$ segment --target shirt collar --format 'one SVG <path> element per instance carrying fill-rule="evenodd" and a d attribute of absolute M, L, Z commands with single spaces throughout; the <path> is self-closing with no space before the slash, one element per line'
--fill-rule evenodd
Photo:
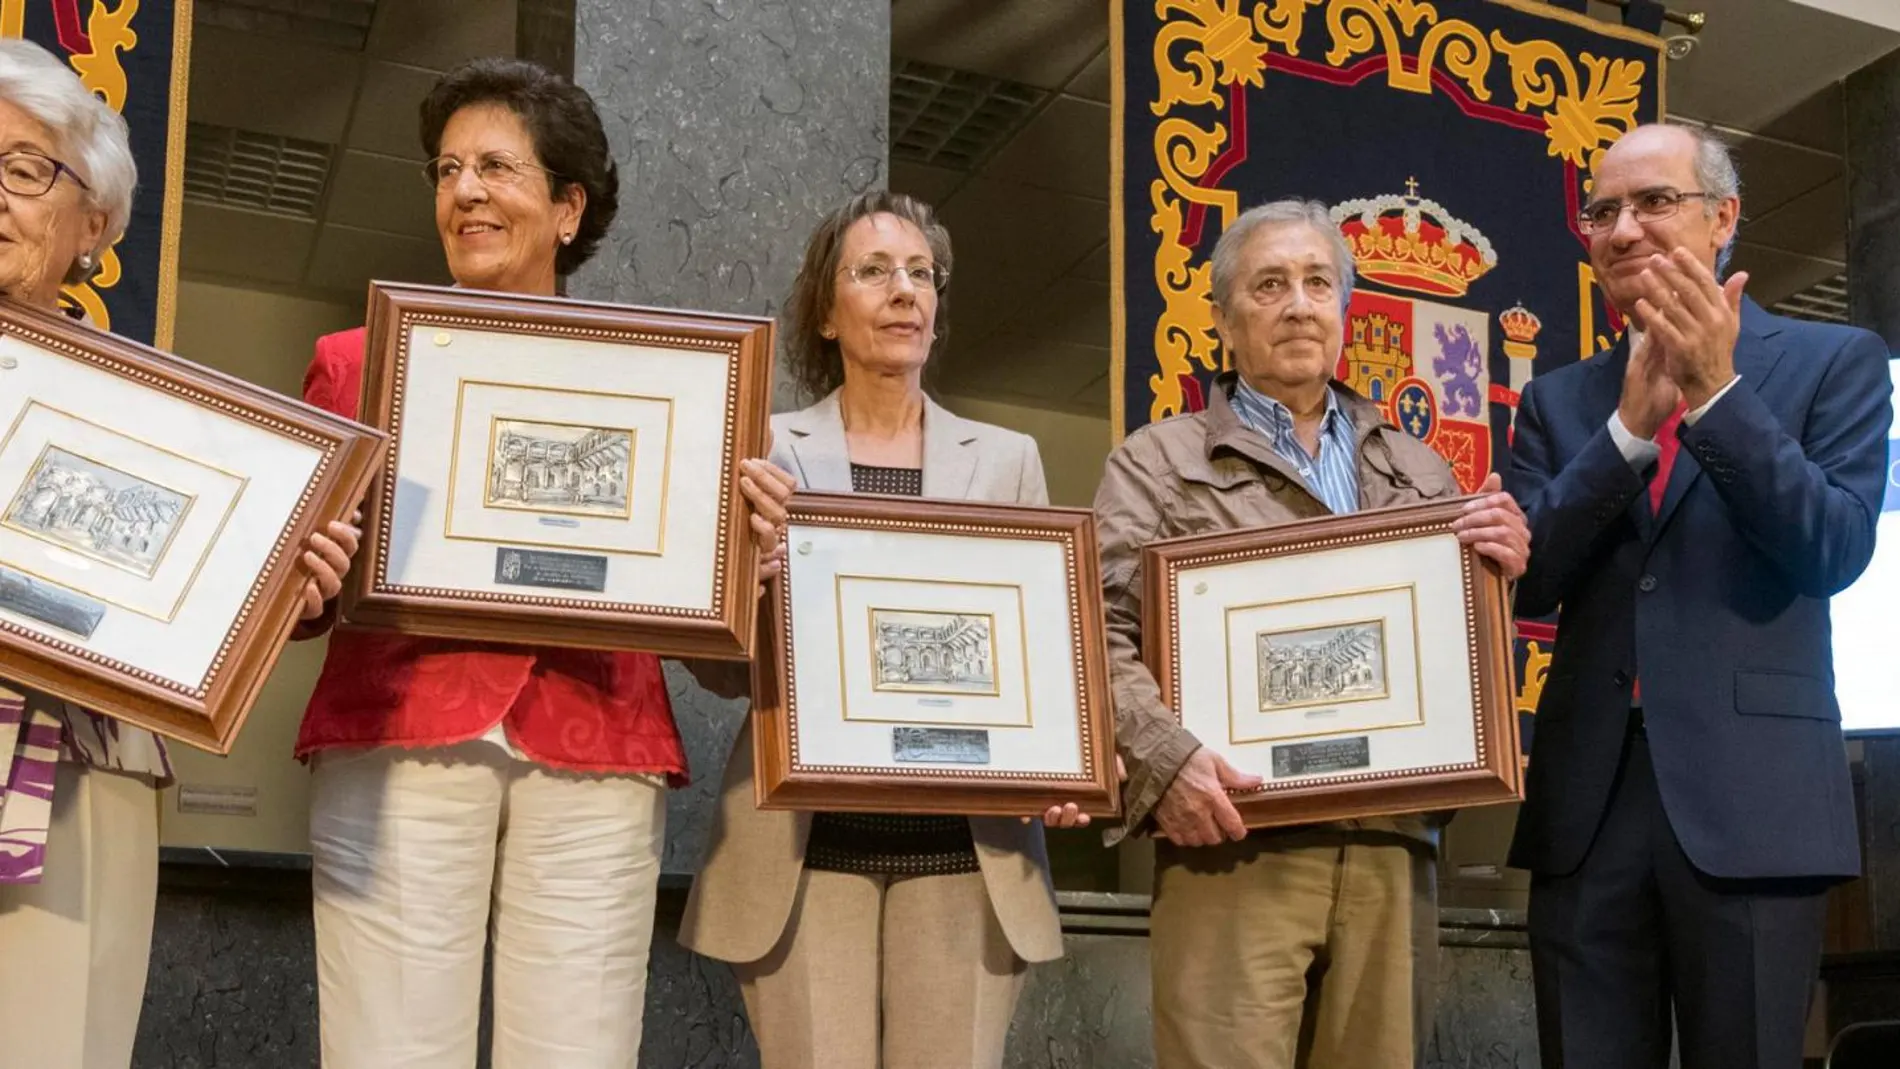
<path fill-rule="evenodd" d="M 1293 416 L 1289 408 L 1281 402 L 1255 389 L 1242 377 L 1236 377 L 1233 396 L 1234 406 L 1242 421 L 1254 429 L 1271 437 L 1292 432 Z M 1325 393 L 1326 409 L 1322 419 L 1322 436 L 1344 433 L 1350 439 L 1350 424 L 1329 382 Z"/>

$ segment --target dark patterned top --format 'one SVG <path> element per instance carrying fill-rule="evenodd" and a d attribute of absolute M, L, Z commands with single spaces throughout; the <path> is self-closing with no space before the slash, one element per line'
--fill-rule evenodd
<path fill-rule="evenodd" d="M 851 472 L 854 492 L 891 495 L 922 496 L 922 469 L 874 466 L 851 463 Z"/>
<path fill-rule="evenodd" d="M 967 817 L 836 813 L 817 813 L 813 816 L 804 865 L 813 870 L 905 877 L 965 874 L 979 871 Z M 853 463 L 851 467 L 855 492 L 921 496 L 922 469 L 867 466 Z"/>

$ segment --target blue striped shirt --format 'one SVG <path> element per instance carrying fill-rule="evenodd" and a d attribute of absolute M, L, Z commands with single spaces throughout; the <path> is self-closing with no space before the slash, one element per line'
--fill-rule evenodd
<path fill-rule="evenodd" d="M 1355 433 L 1350 419 L 1339 405 L 1330 384 L 1326 391 L 1326 411 L 1322 419 L 1318 457 L 1309 455 L 1295 435 L 1293 415 L 1284 404 L 1255 390 L 1242 378 L 1237 378 L 1231 400 L 1236 413 L 1244 424 L 1267 438 L 1275 451 L 1295 469 L 1310 491 L 1335 514 L 1355 513 L 1359 506 Z"/>

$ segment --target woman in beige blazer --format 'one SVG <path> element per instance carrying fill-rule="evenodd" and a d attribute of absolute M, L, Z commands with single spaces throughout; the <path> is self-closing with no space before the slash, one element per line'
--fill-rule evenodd
<path fill-rule="evenodd" d="M 745 725 L 729 759 L 709 852 L 689 900 L 680 938 L 684 946 L 735 966 L 765 1069 L 993 1069 L 1001 1065 L 1006 1034 L 1027 964 L 1059 958 L 1062 940 L 1040 825 L 1017 819 L 764 812 L 753 806 L 753 730 Z M 921 201 L 881 191 L 859 196 L 824 220 L 812 237 L 785 312 L 787 360 L 800 385 L 822 402 L 772 419 L 774 472 L 759 470 L 748 492 L 765 512 L 790 489 L 920 494 L 925 497 L 1046 505 L 1047 493 L 1037 446 L 1028 436 L 955 416 L 932 401 L 920 386 L 923 368 L 944 334 L 943 291 L 951 260 L 949 236 Z M 1071 805 L 1041 815 L 1058 827 L 1087 824 Z"/>

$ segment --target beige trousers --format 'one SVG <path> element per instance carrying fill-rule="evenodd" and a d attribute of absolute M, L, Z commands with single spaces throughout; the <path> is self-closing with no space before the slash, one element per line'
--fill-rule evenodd
<path fill-rule="evenodd" d="M 58 765 L 43 877 L 37 884 L 0 885 L 0 1067 L 7 1069 L 126 1069 L 130 1065 L 147 976 L 157 887 L 158 803 L 150 777 L 103 771 L 62 762 Z"/>
<path fill-rule="evenodd" d="M 489 742 L 426 750 L 383 749 L 323 752 L 314 763 L 311 825 L 322 1061 L 325 1069 L 468 1069 L 475 1065 L 484 947 L 493 932 L 494 1069 L 623 1069 L 635 1063 L 641 1038 L 646 976 L 665 823 L 664 787 L 658 777 L 575 775 L 519 760 Z"/>
<path fill-rule="evenodd" d="M 1157 1069 L 1412 1069 L 1429 1035 L 1437 954 L 1435 867 L 1427 846 L 1402 836 L 1314 829 L 1211 848 L 1158 847 L 1151 936 Z"/>
<path fill-rule="evenodd" d="M 997 1069 L 1027 966 L 1014 953 L 994 915 L 982 874 L 892 879 L 809 870 L 803 872 L 793 912 L 779 943 L 760 961 L 734 965 L 765 1069 Z"/>

